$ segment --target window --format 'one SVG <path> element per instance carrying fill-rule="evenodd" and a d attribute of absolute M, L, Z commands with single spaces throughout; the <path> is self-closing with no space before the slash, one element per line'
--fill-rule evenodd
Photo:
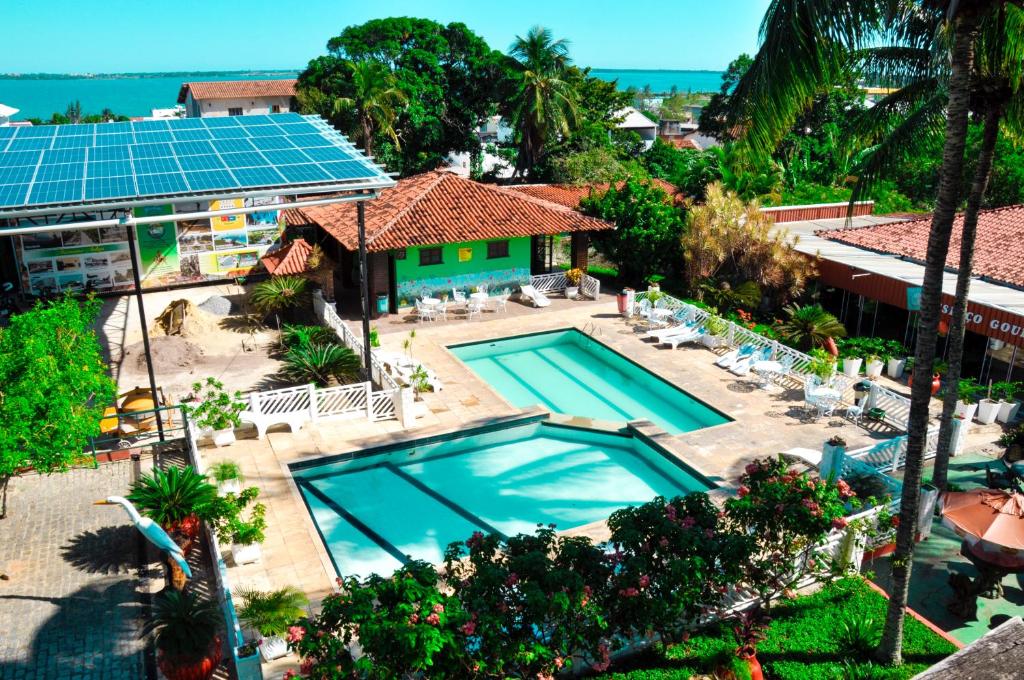
<path fill-rule="evenodd" d="M 231 116 L 239 116 L 243 115 L 242 108 L 238 107 L 240 108 L 229 108 L 228 111 L 228 115 Z"/>
<path fill-rule="evenodd" d="M 501 241 L 492 241 L 487 243 L 487 258 L 492 259 L 505 258 L 509 257 L 509 240 L 503 240 Z"/>
<path fill-rule="evenodd" d="M 279 105 L 272 105 L 272 113 L 280 113 L 281 111 L 281 106 Z"/>
<path fill-rule="evenodd" d="M 442 254 L 442 249 L 439 247 L 435 248 L 421 248 L 419 251 L 420 266 L 434 265 L 443 263 Z"/>

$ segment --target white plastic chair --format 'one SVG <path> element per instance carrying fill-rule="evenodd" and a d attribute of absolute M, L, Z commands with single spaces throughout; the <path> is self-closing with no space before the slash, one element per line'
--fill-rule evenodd
<path fill-rule="evenodd" d="M 467 300 L 467 296 L 463 290 L 453 288 L 452 290 L 453 302 L 456 304 L 465 304 Z"/>
<path fill-rule="evenodd" d="M 507 311 L 507 302 L 511 293 L 506 289 L 500 294 L 490 298 L 489 300 L 494 306 L 495 312 L 503 312 Z"/>
<path fill-rule="evenodd" d="M 439 318 L 444 321 L 447 321 L 447 307 L 448 303 L 444 301 L 434 309 L 434 314 L 435 318 Z"/>
<path fill-rule="evenodd" d="M 471 298 L 467 304 L 467 320 L 470 320 L 475 317 L 480 318 L 483 306 L 482 301 Z"/>
<path fill-rule="evenodd" d="M 435 321 L 435 310 L 431 306 L 423 304 L 419 299 L 415 303 L 417 312 L 418 320 L 423 321 Z"/>
<path fill-rule="evenodd" d="M 863 416 L 863 404 L 859 405 L 848 405 L 845 409 L 845 415 L 852 423 L 859 425 L 861 417 Z"/>
<path fill-rule="evenodd" d="M 815 389 L 820 386 L 821 382 L 817 375 L 809 374 L 804 377 L 804 409 L 808 412 L 814 411 L 816 414 L 818 410 L 819 399 L 812 394 Z"/>

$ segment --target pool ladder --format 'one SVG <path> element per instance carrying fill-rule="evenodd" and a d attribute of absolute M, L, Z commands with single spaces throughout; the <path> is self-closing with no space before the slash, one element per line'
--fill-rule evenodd
<path fill-rule="evenodd" d="M 592 339 L 597 335 L 602 335 L 602 330 L 593 322 L 587 322 L 580 331 Z"/>

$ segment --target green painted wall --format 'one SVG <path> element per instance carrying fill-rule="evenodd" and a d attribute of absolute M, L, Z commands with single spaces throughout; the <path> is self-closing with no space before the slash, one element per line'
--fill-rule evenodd
<path fill-rule="evenodd" d="M 514 289 L 530 280 L 530 237 L 509 239 L 509 257 L 487 260 L 487 241 L 477 241 L 442 245 L 442 264 L 419 266 L 419 248 L 411 247 L 406 249 L 406 258 L 395 260 L 397 300 L 400 307 L 412 306 L 415 298 L 421 296 L 424 287 L 435 297 L 454 288 L 462 288 L 468 292 L 470 287 L 484 283 L 491 290 L 499 290 L 506 287 Z M 472 248 L 471 260 L 464 262 L 459 262 L 459 250 L 463 248 Z"/>

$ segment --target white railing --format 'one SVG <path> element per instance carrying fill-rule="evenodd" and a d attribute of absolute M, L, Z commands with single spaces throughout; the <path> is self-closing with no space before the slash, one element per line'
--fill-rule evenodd
<path fill-rule="evenodd" d="M 317 418 L 327 417 L 369 414 L 367 407 L 368 400 L 372 393 L 372 384 L 367 382 L 315 390 Z"/>
<path fill-rule="evenodd" d="M 872 408 L 881 408 L 885 413 L 884 420 L 900 430 L 906 430 L 910 409 L 910 399 L 881 386 L 873 382 L 865 403 L 865 412 Z"/>
<path fill-rule="evenodd" d="M 530 284 L 539 292 L 544 293 L 556 291 L 562 291 L 569 285 L 565 272 L 552 272 L 552 273 L 530 276 Z M 584 296 L 597 300 L 600 295 L 600 281 L 585 273 L 579 287 L 580 291 Z"/>
<path fill-rule="evenodd" d="M 371 421 L 377 421 L 396 418 L 398 406 L 395 401 L 400 398 L 399 390 L 395 389 L 373 392 L 373 382 L 366 381 L 358 383 L 319 389 L 312 384 L 269 391 L 248 393 L 249 408 L 241 413 L 241 419 L 256 426 L 259 438 L 263 437 L 270 426 L 277 424 L 287 424 L 294 431 L 309 422 L 315 422 L 326 419 L 350 419 L 364 417 Z"/>
<path fill-rule="evenodd" d="M 906 434 L 885 441 L 846 453 L 846 459 L 859 461 L 869 465 L 878 472 L 894 472 L 905 466 L 908 438 Z M 935 426 L 928 430 L 925 445 L 923 460 L 931 459 L 936 455 L 939 427 Z"/>
<path fill-rule="evenodd" d="M 326 303 L 319 291 L 313 295 L 313 304 L 315 313 L 321 321 L 335 332 L 345 345 L 359 356 L 362 361 L 363 355 L 363 343 L 361 338 L 357 337 L 337 314 L 333 306 Z M 371 380 L 380 385 L 386 390 L 399 389 L 400 385 L 385 370 L 375 351 L 371 347 Z"/>
<path fill-rule="evenodd" d="M 400 389 L 378 392 L 374 392 L 370 394 L 369 418 L 373 421 L 378 421 L 396 418 L 396 400 L 400 398 Z"/>

